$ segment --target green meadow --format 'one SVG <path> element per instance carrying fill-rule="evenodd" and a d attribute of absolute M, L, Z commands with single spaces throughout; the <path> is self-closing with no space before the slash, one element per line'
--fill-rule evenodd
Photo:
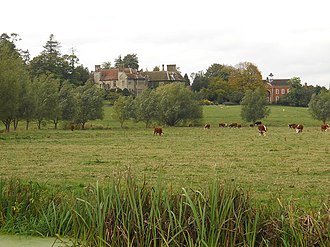
<path fill-rule="evenodd" d="M 329 204 L 330 194 L 330 132 L 320 132 L 320 122 L 312 119 L 305 108 L 271 106 L 271 115 L 262 121 L 268 126 L 267 136 L 259 136 L 256 127 L 251 127 L 240 119 L 240 106 L 222 106 L 205 106 L 203 123 L 211 123 L 211 128 L 205 131 L 202 126 L 186 127 L 169 127 L 163 126 L 164 136 L 153 136 L 153 128 L 145 128 L 143 123 L 125 122 L 124 128 L 120 128 L 120 124 L 111 117 L 111 107 L 105 106 L 105 119 L 87 123 L 87 130 L 54 130 L 50 122 L 39 131 L 32 125 L 29 131 L 24 130 L 24 122 L 20 123 L 18 130 L 0 134 L 0 179 L 14 178 L 71 188 L 84 187 L 97 181 L 101 184 L 116 178 L 124 177 L 128 174 L 133 175 L 140 184 L 145 183 L 152 186 L 161 180 L 169 189 L 179 191 L 183 188 L 200 189 L 207 187 L 213 180 L 218 180 L 225 184 L 233 184 L 249 192 L 254 202 L 262 204 L 275 199 L 292 202 L 305 208 L 316 208 L 325 203 Z M 220 122 L 228 123 L 235 122 L 241 123 L 243 127 L 239 129 L 218 128 Z M 286 126 L 290 123 L 299 123 L 305 126 L 303 133 L 297 134 Z M 1 124 L 0 130 L 4 130 Z"/>

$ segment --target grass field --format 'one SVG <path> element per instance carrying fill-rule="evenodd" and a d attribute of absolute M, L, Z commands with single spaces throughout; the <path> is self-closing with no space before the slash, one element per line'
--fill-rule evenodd
<path fill-rule="evenodd" d="M 201 127 L 163 127 L 165 136 L 153 136 L 153 130 L 144 128 L 144 123 L 125 122 L 125 128 L 120 128 L 118 123 L 111 118 L 111 108 L 105 107 L 105 120 L 92 121 L 93 129 L 71 131 L 67 130 L 53 130 L 51 125 L 40 131 L 35 130 L 25 131 L 23 122 L 20 130 L 0 134 L 0 178 L 15 177 L 65 186 L 84 186 L 97 180 L 105 181 L 116 176 L 124 176 L 128 171 L 141 181 L 145 179 L 151 185 L 159 179 L 174 189 L 189 188 L 197 189 L 206 186 L 215 178 L 228 183 L 234 183 L 250 192 L 258 203 L 276 198 L 293 201 L 305 207 L 316 207 L 323 202 L 329 203 L 330 195 L 330 133 L 321 133 L 319 128 L 320 122 L 312 119 L 305 108 L 279 107 L 275 106 L 271 107 L 271 115 L 263 121 L 269 126 L 267 136 L 262 137 L 258 135 L 256 128 L 246 127 L 250 124 L 240 121 L 240 106 L 210 106 L 204 108 L 204 122 L 211 123 L 211 129 L 205 130 Z M 243 124 L 242 129 L 217 128 L 218 122 L 239 122 Z M 301 135 L 287 128 L 287 124 L 293 122 L 304 124 L 305 128 Z"/>

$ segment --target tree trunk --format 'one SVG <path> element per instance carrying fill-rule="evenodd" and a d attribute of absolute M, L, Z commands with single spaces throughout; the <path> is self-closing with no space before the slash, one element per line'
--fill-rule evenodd
<path fill-rule="evenodd" d="M 39 131 L 41 129 L 41 125 L 42 119 L 38 119 L 37 122 L 37 126 Z"/>
<path fill-rule="evenodd" d="M 10 130 L 10 125 L 12 120 L 9 118 L 8 119 L 1 121 L 4 123 L 6 130 L 6 132 L 9 132 Z"/>
<path fill-rule="evenodd" d="M 54 128 L 57 129 L 58 122 L 58 118 L 56 118 L 53 120 L 54 124 Z"/>
<path fill-rule="evenodd" d="M 17 130 L 19 120 L 18 119 L 14 119 L 13 121 L 14 125 L 14 130 Z"/>
<path fill-rule="evenodd" d="M 26 122 L 26 130 L 30 129 L 29 128 L 29 124 L 30 120 L 27 119 Z"/>
<path fill-rule="evenodd" d="M 85 122 L 83 123 L 81 123 L 82 129 L 83 131 L 85 127 Z"/>

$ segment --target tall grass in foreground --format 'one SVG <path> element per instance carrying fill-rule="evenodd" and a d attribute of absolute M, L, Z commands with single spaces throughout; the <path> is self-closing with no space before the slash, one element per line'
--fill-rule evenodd
<path fill-rule="evenodd" d="M 118 180 L 103 186 L 98 185 L 85 187 L 80 190 L 70 191 L 30 182 L 25 182 L 18 180 L 0 181 L 0 228 L 3 232 L 52 236 L 65 236 L 75 239 L 70 242 L 70 246 L 241 246 L 330 246 L 330 240 L 329 230 L 330 224 L 330 211 L 325 204 L 318 212 L 305 213 L 296 208 L 291 204 L 285 205 L 281 201 L 263 208 L 254 208 L 247 193 L 232 185 L 222 185 L 217 181 L 211 183 L 206 191 L 191 191 L 183 187 L 180 194 L 173 192 L 160 183 L 154 187 L 150 187 L 146 184 L 137 185 L 133 179 L 129 177 L 123 181 Z"/>

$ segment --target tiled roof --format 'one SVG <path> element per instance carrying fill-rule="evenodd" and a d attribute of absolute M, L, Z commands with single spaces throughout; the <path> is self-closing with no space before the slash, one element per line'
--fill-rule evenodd
<path fill-rule="evenodd" d="M 143 74 L 147 79 L 149 81 L 160 82 L 167 81 L 171 82 L 172 81 L 184 81 L 184 79 L 179 72 L 159 71 L 151 71 L 149 72 L 143 72 Z"/>
<path fill-rule="evenodd" d="M 126 75 L 128 79 L 141 79 L 139 80 L 145 79 L 144 76 L 135 69 L 127 68 L 126 69 L 125 67 L 124 72 Z"/>
<path fill-rule="evenodd" d="M 109 81 L 118 80 L 118 69 L 110 69 L 108 70 L 101 70 L 100 82 L 101 81 Z"/>
<path fill-rule="evenodd" d="M 271 80 L 268 80 L 270 81 L 264 80 L 265 83 L 268 83 L 273 86 L 283 86 L 281 87 L 285 86 L 289 87 L 290 86 L 289 81 L 289 79 L 275 79 Z"/>

